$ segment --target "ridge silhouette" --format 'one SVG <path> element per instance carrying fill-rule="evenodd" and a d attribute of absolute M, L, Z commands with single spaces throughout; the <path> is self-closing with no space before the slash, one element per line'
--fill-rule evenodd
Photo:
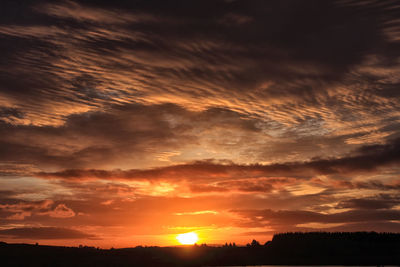
<path fill-rule="evenodd" d="M 207 246 L 206 244 L 183 247 L 146 247 L 140 246 L 133 248 L 113 249 L 103 249 L 81 245 L 77 247 L 64 247 L 21 244 L 8 244 L 0 241 L 0 266 L 138 266 L 204 266 L 249 265 L 363 265 L 400 265 L 400 233 L 352 232 L 310 232 L 306 233 L 294 232 L 291 233 L 282 233 L 274 235 L 272 240 L 262 245 L 255 240 L 245 246 L 238 246 L 234 243 L 227 243 L 220 247 Z"/>

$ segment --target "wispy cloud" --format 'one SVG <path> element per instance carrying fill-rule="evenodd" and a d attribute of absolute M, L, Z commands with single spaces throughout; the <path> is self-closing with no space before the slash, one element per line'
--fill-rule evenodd
<path fill-rule="evenodd" d="M 44 227 L 39 227 L 35 228 L 15 228 L 0 230 L 0 236 L 8 236 L 15 239 L 31 239 L 35 240 L 52 239 L 76 239 L 89 238 L 93 238 L 94 236 L 76 230 L 64 228 Z"/>

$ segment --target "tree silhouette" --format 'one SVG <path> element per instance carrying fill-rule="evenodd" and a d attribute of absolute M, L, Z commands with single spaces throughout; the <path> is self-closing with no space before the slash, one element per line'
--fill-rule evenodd
<path fill-rule="evenodd" d="M 245 246 L 238 246 L 234 243 L 225 243 L 222 247 L 208 246 L 204 244 L 187 247 L 148 247 L 138 246 L 134 248 L 117 249 L 113 248 L 106 250 L 82 245 L 78 247 L 62 247 L 20 244 L 8 244 L 0 241 L 0 266 L 124 266 L 194 266 L 266 265 L 400 265 L 400 234 L 389 233 L 359 232 L 354 233 L 342 232 L 331 233 L 323 232 L 297 233 L 284 233 L 274 235 L 273 240 L 261 245 L 256 239 Z"/>

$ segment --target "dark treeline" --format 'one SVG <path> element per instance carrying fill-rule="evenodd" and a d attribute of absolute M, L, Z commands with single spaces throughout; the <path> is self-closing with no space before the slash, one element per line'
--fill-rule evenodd
<path fill-rule="evenodd" d="M 274 235 L 273 240 L 262 245 L 254 240 L 246 246 L 237 246 L 233 243 L 228 243 L 220 247 L 213 247 L 205 245 L 182 247 L 141 247 L 118 249 L 100 249 L 92 247 L 61 247 L 36 245 L 0 243 L 0 266 L 206 266 L 241 265 L 265 265 L 269 264 L 282 265 L 400 265 L 400 234 L 389 233 L 359 232 L 352 233 L 344 232 L 336 233 L 313 232 L 309 233 L 286 233 Z"/>
<path fill-rule="evenodd" d="M 394 233 L 387 233 L 365 232 L 305 232 L 290 232 L 284 233 L 275 234 L 272 241 L 275 243 L 280 242 L 294 242 L 306 240 L 312 241 L 329 240 L 329 241 L 336 240 L 342 240 L 364 242 L 398 242 L 400 234 Z"/>

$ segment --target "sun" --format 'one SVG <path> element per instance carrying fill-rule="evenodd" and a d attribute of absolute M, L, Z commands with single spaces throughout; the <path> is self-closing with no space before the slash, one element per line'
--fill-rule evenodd
<path fill-rule="evenodd" d="M 191 245 L 195 244 L 198 240 L 198 238 L 197 234 L 193 232 L 189 232 L 189 233 L 180 234 L 176 237 L 179 242 L 183 245 Z"/>

